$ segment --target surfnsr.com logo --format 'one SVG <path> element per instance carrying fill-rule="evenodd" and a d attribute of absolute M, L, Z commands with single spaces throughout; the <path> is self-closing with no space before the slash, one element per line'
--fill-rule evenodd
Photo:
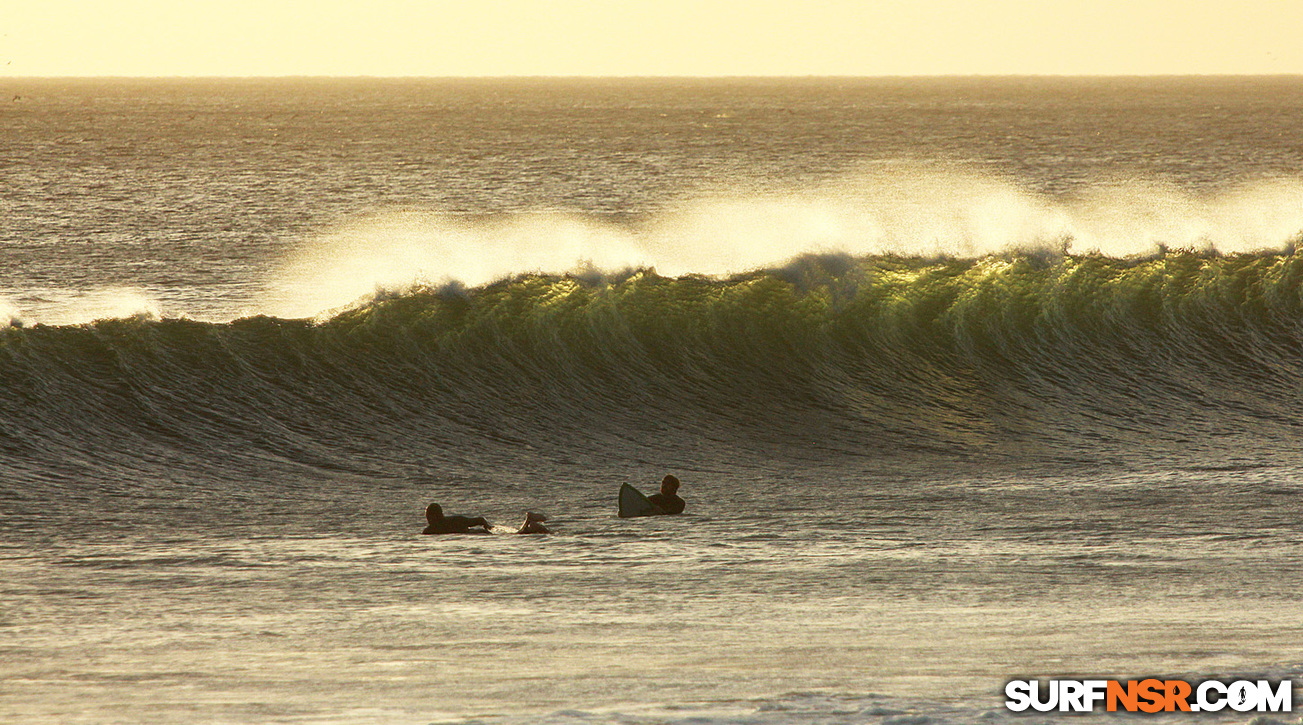
<path fill-rule="evenodd" d="M 1091 712 L 1102 704 L 1107 712 L 1122 710 L 1130 712 L 1157 713 L 1161 711 L 1216 712 L 1227 708 L 1239 712 L 1292 712 L 1292 682 L 1284 679 L 1274 686 L 1267 680 L 1240 680 L 1228 683 L 1216 680 L 1207 680 L 1194 684 L 1181 680 L 1151 679 L 1137 680 L 1049 680 L 1046 688 L 1037 680 L 1012 680 L 1005 686 L 1006 707 L 1013 712 L 1034 711 Z"/>

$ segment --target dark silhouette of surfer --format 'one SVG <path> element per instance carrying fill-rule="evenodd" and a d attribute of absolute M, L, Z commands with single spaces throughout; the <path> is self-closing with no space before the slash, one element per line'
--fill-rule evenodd
<path fill-rule="evenodd" d="M 681 514 L 685 508 L 685 501 L 675 494 L 680 486 L 680 482 L 674 475 L 666 475 L 662 480 L 660 493 L 654 494 L 647 498 L 666 515 Z"/>
<path fill-rule="evenodd" d="M 440 505 L 432 502 L 426 509 L 426 515 L 428 526 L 421 532 L 426 535 L 445 534 L 464 534 L 471 533 L 471 528 L 483 527 L 483 533 L 489 531 L 492 525 L 482 517 L 469 517 L 457 515 L 445 516 Z"/>

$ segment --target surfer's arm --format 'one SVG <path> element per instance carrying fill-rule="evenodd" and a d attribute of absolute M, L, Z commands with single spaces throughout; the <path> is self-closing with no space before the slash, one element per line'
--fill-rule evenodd
<path fill-rule="evenodd" d="M 655 515 L 665 515 L 669 513 L 665 504 L 665 497 L 660 492 L 647 497 L 647 501 L 653 506 Z"/>

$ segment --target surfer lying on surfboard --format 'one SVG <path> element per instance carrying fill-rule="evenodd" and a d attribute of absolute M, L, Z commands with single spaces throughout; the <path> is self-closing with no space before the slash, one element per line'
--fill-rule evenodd
<path fill-rule="evenodd" d="M 482 517 L 470 517 L 455 515 L 445 517 L 439 504 L 433 503 L 426 508 L 426 515 L 428 526 L 421 532 L 426 535 L 443 534 L 463 534 L 470 533 L 470 528 L 483 527 L 484 532 L 488 532 L 492 526 Z"/>

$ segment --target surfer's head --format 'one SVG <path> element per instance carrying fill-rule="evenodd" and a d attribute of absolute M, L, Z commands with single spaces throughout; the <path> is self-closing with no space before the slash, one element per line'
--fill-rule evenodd
<path fill-rule="evenodd" d="M 436 503 L 431 503 L 426 510 L 426 517 L 428 522 L 432 524 L 436 521 L 443 518 L 443 513 L 440 505 Z"/>
<path fill-rule="evenodd" d="M 667 475 L 662 479 L 661 486 L 661 492 L 666 495 L 672 495 L 680 488 L 680 482 L 674 475 Z"/>
<path fill-rule="evenodd" d="M 531 512 L 527 512 L 525 519 L 526 524 L 537 522 L 544 522 L 548 519 L 546 516 L 540 513 Z"/>

